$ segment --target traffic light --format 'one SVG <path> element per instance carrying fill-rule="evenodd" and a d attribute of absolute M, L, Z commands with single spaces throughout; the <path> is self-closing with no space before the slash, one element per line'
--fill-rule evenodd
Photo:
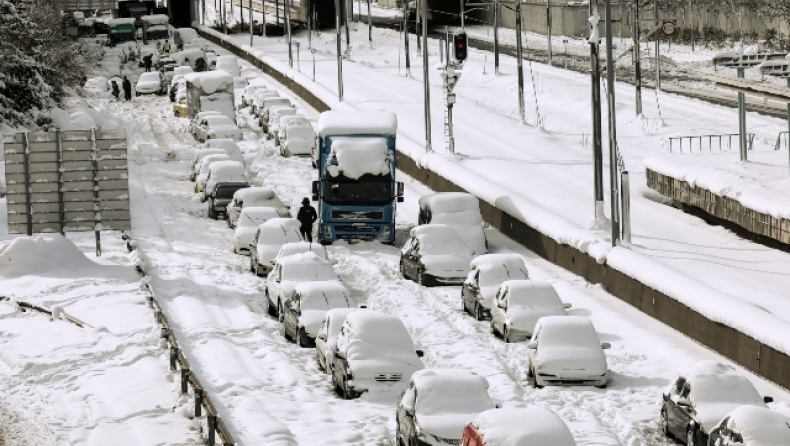
<path fill-rule="evenodd" d="M 455 59 L 459 62 L 463 62 L 467 57 L 467 36 L 465 32 L 461 32 L 453 35 L 454 53 Z"/>

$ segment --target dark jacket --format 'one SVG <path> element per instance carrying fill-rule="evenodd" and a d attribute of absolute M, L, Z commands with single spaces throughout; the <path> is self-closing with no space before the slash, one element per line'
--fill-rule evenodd
<path fill-rule="evenodd" d="M 317 215 L 316 211 L 312 206 L 308 205 L 304 205 L 298 210 L 297 218 L 303 227 L 311 227 L 313 223 L 317 220 Z"/>
<path fill-rule="evenodd" d="M 125 93 L 130 94 L 132 89 L 132 87 L 131 82 L 127 79 L 126 78 L 123 82 L 123 89 Z"/>

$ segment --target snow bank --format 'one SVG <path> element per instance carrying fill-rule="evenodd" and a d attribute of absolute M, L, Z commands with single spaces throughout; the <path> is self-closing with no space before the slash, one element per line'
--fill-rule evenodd
<path fill-rule="evenodd" d="M 390 173 L 390 163 L 391 159 L 386 140 L 382 138 L 338 138 L 332 142 L 332 154 L 337 158 L 337 165 L 327 166 L 327 171 L 332 176 L 337 176 L 341 173 L 348 178 L 357 179 L 366 174 L 383 175 Z"/>
<path fill-rule="evenodd" d="M 790 419 L 786 416 L 768 409 L 752 406 L 742 406 L 732 411 L 727 427 L 732 430 L 739 433 L 743 436 L 744 444 L 750 444 L 781 445 L 785 445 L 790 444 Z M 759 443 L 759 439 L 765 441 L 765 443 Z"/>
<path fill-rule="evenodd" d="M 101 266 L 88 259 L 71 241 L 59 234 L 42 234 L 32 237 L 20 237 L 0 247 L 0 276 L 10 278 L 28 275 L 41 275 L 51 268 L 60 268 L 76 272 L 89 270 L 93 268 L 101 268 Z"/>
<path fill-rule="evenodd" d="M 322 137 L 334 135 L 389 135 L 394 136 L 397 131 L 397 118 L 394 113 L 386 111 L 329 111 L 321 114 L 319 118 L 318 125 L 319 133 Z"/>
<path fill-rule="evenodd" d="M 433 215 L 448 213 L 469 212 L 475 212 L 479 214 L 479 200 L 472 194 L 460 192 L 445 192 L 426 195 L 419 199 L 420 208 L 429 208 Z"/>
<path fill-rule="evenodd" d="M 534 406 L 526 408 L 505 408 L 488 410 L 478 415 L 473 422 L 487 444 L 499 446 L 526 446 L 541 445 L 564 446 L 576 446 L 576 443 L 570 431 L 563 421 L 554 413 L 541 407 Z"/>
<path fill-rule="evenodd" d="M 207 72 L 189 73 L 183 76 L 185 79 L 208 94 L 211 94 L 219 90 L 222 91 L 232 87 L 233 83 L 233 78 L 229 73 L 222 71 L 209 71 Z"/>

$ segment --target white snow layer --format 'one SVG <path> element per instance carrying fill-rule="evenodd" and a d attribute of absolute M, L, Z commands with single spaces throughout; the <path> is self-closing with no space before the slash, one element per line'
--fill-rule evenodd
<path fill-rule="evenodd" d="M 233 77 L 228 73 L 224 71 L 210 71 L 206 72 L 199 72 L 189 73 L 183 76 L 187 81 L 192 83 L 197 87 L 203 90 L 206 94 L 211 94 L 219 90 L 224 91 L 227 89 L 232 88 L 233 82 Z"/>
<path fill-rule="evenodd" d="M 393 112 L 378 110 L 361 112 L 353 111 L 332 111 L 321 114 L 318 123 L 318 131 L 321 136 L 346 135 L 385 135 L 394 136 L 397 131 L 397 117 Z"/>
<path fill-rule="evenodd" d="M 340 173 L 351 179 L 357 179 L 366 174 L 383 175 L 390 173 L 391 156 L 387 148 L 387 141 L 382 138 L 339 138 L 332 141 L 332 152 L 337 159 L 337 166 L 328 166 L 327 170 L 331 175 L 336 176 Z"/>

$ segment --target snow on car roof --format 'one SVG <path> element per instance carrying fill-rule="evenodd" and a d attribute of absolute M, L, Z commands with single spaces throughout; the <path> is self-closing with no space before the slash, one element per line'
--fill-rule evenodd
<path fill-rule="evenodd" d="M 246 171 L 245 167 L 237 161 L 231 160 L 221 160 L 211 164 L 210 169 L 212 173 L 212 177 L 219 175 L 245 175 Z"/>
<path fill-rule="evenodd" d="M 174 68 L 173 73 L 174 71 L 174 76 L 177 75 L 185 75 L 194 72 L 191 66 L 185 65 L 181 65 L 183 66 L 178 66 Z"/>
<path fill-rule="evenodd" d="M 456 369 L 425 369 L 414 373 L 412 377 L 417 393 L 417 405 L 420 415 L 439 415 L 449 413 L 476 413 L 493 408 L 494 406 L 488 393 L 489 383 L 485 378 L 470 370 Z"/>
<path fill-rule="evenodd" d="M 209 155 L 219 154 L 226 155 L 227 155 L 225 151 L 221 149 L 213 148 L 207 148 L 203 149 L 200 149 L 197 154 L 196 159 L 196 160 L 200 160 L 205 157 Z"/>
<path fill-rule="evenodd" d="M 694 367 L 687 373 L 683 375 L 691 384 L 690 398 L 695 404 L 706 403 L 734 403 L 758 405 L 765 407 L 764 401 L 750 381 L 733 367 L 713 360 L 703 360 L 696 363 Z"/>
<path fill-rule="evenodd" d="M 450 226 L 442 224 L 419 225 L 411 229 L 410 236 L 416 238 L 420 243 L 422 249 L 428 245 L 448 244 L 459 242 L 463 245 L 463 241 L 460 235 L 455 229 Z"/>
<path fill-rule="evenodd" d="M 304 299 L 307 299 L 324 296 L 339 297 L 344 297 L 349 298 L 349 291 L 341 283 L 333 281 L 318 281 L 314 282 L 304 282 L 295 286 L 294 291 L 299 293 Z"/>
<path fill-rule="evenodd" d="M 431 223 L 438 223 L 452 225 L 477 225 L 481 227 L 483 222 L 481 214 L 477 211 L 459 211 L 461 212 L 442 213 L 434 214 L 431 219 Z"/>
<path fill-rule="evenodd" d="M 233 86 L 233 78 L 229 73 L 222 71 L 209 71 L 207 72 L 190 73 L 183 76 L 187 81 L 192 83 L 207 93 L 210 94 L 215 92 L 222 87 Z"/>
<path fill-rule="evenodd" d="M 230 160 L 230 157 L 226 154 L 211 154 L 203 157 L 200 163 L 200 172 L 206 171 L 207 172 L 210 165 L 216 162 L 224 161 L 226 160 Z"/>
<path fill-rule="evenodd" d="M 466 211 L 474 211 L 479 213 L 479 200 L 472 194 L 461 192 L 444 192 L 426 195 L 419 198 L 419 204 L 420 208 L 429 208 L 434 215 L 438 214 L 459 212 Z"/>
<path fill-rule="evenodd" d="M 296 228 L 297 230 L 300 228 L 301 224 L 297 219 L 293 218 L 284 218 L 283 217 L 279 218 L 272 219 L 261 225 L 264 226 L 274 228 L 282 228 L 289 229 Z"/>
<path fill-rule="evenodd" d="M 310 251 L 310 252 L 299 253 L 286 257 L 280 259 L 279 262 L 282 265 L 304 264 L 307 265 L 331 265 L 326 260 L 316 255 L 314 252 Z"/>
<path fill-rule="evenodd" d="M 536 406 L 521 408 L 504 408 L 488 410 L 479 414 L 473 422 L 488 445 L 503 446 L 529 446 L 540 445 L 563 446 L 577 446 L 574 438 L 566 424 L 554 413 L 544 408 Z"/>
<path fill-rule="evenodd" d="M 790 417 L 766 408 L 749 405 L 739 407 L 730 413 L 727 427 L 743 436 L 743 444 L 754 446 L 767 446 L 790 445 Z"/>
<path fill-rule="evenodd" d="M 552 285 L 548 282 L 536 280 L 507 280 L 501 284 L 501 288 L 508 288 L 510 291 L 510 305 L 523 306 L 527 305 L 540 307 L 562 305 L 561 301 L 558 294 Z"/>
<path fill-rule="evenodd" d="M 384 175 L 390 172 L 390 154 L 388 150 L 386 140 L 381 138 L 340 138 L 332 142 L 332 152 L 337 160 L 337 165 L 327 166 L 327 171 L 334 177 L 341 173 L 348 178 L 357 179 L 366 174 L 379 175 Z"/>
<path fill-rule="evenodd" d="M 318 123 L 319 134 L 322 136 L 343 135 L 395 135 L 397 130 L 397 118 L 394 113 L 386 111 L 375 111 L 367 110 L 365 111 L 329 111 L 321 113 Z"/>
<path fill-rule="evenodd" d="M 240 150 L 236 142 L 231 139 L 223 138 L 219 138 L 217 139 L 213 139 L 208 141 L 205 147 L 212 148 L 219 148 L 229 152 L 230 151 L 238 151 Z"/>
<path fill-rule="evenodd" d="M 303 241 L 299 242 L 293 242 L 284 244 L 281 248 L 278 257 L 282 258 L 299 253 L 309 252 L 313 252 L 320 257 L 325 258 L 327 257 L 327 253 L 325 247 L 321 244 Z"/>
<path fill-rule="evenodd" d="M 470 264 L 471 269 L 477 267 L 478 269 L 485 270 L 494 267 L 503 265 L 509 269 L 522 269 L 526 270 L 525 262 L 519 255 L 506 253 L 497 253 L 493 254 L 487 254 L 474 258 Z"/>
<path fill-rule="evenodd" d="M 275 193 L 273 189 L 269 187 L 257 186 L 241 189 L 235 192 L 233 198 L 238 201 L 238 200 L 245 201 L 258 199 L 269 200 L 275 198 Z"/>
<path fill-rule="evenodd" d="M 353 339 L 380 346 L 387 347 L 387 350 L 395 348 L 404 351 L 408 351 L 417 359 L 414 344 L 402 321 L 398 317 L 372 310 L 351 312 L 346 318 L 345 325 L 348 326 L 353 334 Z"/>
<path fill-rule="evenodd" d="M 546 316 L 539 319 L 535 331 L 540 330 L 539 342 L 543 346 L 551 348 L 589 348 L 600 349 L 601 347 L 599 339 L 592 323 L 588 318 L 579 316 Z"/>

